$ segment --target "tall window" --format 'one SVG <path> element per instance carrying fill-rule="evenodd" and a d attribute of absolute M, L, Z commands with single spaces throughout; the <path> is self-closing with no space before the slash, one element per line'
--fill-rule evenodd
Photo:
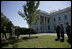
<path fill-rule="evenodd" d="M 48 24 L 50 22 L 50 18 L 48 18 Z"/>
<path fill-rule="evenodd" d="M 58 17 L 59 21 L 61 21 L 61 19 L 62 18 Z"/>
<path fill-rule="evenodd" d="M 54 17 L 54 21 L 55 23 L 55 19 Z"/>
<path fill-rule="evenodd" d="M 38 28 L 37 29 L 38 31 Z"/>
<path fill-rule="evenodd" d="M 54 23 L 54 30 L 56 30 L 56 27 Z"/>
<path fill-rule="evenodd" d="M 67 19 L 67 15 L 64 15 L 65 21 Z"/>
<path fill-rule="evenodd" d="M 65 28 L 67 26 L 68 22 L 66 22 L 65 24 Z"/>
<path fill-rule="evenodd" d="M 45 18 L 45 23 L 46 21 L 46 16 Z"/>
<path fill-rule="evenodd" d="M 50 26 L 48 26 L 48 30 L 50 30 Z"/>
<path fill-rule="evenodd" d="M 40 24 L 44 23 L 43 22 L 43 16 L 41 16 L 40 20 Z"/>

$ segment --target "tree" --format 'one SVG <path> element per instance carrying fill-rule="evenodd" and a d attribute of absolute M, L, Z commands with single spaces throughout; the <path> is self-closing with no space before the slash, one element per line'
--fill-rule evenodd
<path fill-rule="evenodd" d="M 18 10 L 18 14 L 24 18 L 24 20 L 27 20 L 27 22 L 29 25 L 30 26 L 34 24 L 36 24 L 40 17 L 39 10 L 37 10 L 37 9 L 39 5 L 39 1 L 26 1 L 26 5 L 23 5 L 23 7 L 24 13 L 23 13 L 19 11 Z M 29 32 L 29 36 L 30 38 L 30 34 Z"/>
<path fill-rule="evenodd" d="M 2 12 L 1 15 L 1 23 L 2 35 L 3 33 L 2 37 L 8 38 L 6 36 L 6 27 L 9 20 Z"/>
<path fill-rule="evenodd" d="M 13 26 L 12 22 L 10 21 L 9 20 L 1 11 L 1 33 L 4 35 L 2 36 L 6 38 L 6 33 L 10 30 L 10 26 Z"/>
<path fill-rule="evenodd" d="M 10 33 L 10 37 L 12 37 L 12 31 L 11 27 L 13 27 L 14 26 L 11 21 L 9 21 L 6 27 L 7 32 Z"/>

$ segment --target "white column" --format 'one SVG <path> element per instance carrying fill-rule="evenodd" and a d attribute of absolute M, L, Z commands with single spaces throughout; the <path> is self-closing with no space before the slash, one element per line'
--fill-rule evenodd
<path fill-rule="evenodd" d="M 46 32 L 46 30 L 45 27 L 46 29 L 45 24 L 46 26 L 45 21 L 45 16 L 44 18 L 44 32 Z"/>
<path fill-rule="evenodd" d="M 39 20 L 39 33 L 40 31 L 40 18 Z"/>
<path fill-rule="evenodd" d="M 47 17 L 46 20 L 46 33 L 47 31 L 47 27 L 48 23 L 47 22 Z"/>
<path fill-rule="evenodd" d="M 41 23 L 40 25 L 40 33 L 41 31 Z M 40 17 L 40 24 L 41 22 L 41 15 Z"/>
<path fill-rule="evenodd" d="M 47 17 L 45 17 L 45 32 L 47 32 Z"/>

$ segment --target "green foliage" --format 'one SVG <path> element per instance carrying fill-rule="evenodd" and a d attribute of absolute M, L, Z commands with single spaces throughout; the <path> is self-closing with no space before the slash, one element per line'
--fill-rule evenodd
<path fill-rule="evenodd" d="M 36 33 L 38 32 L 33 29 L 29 28 L 27 29 L 26 30 L 26 34 L 38 34 Z"/>
<path fill-rule="evenodd" d="M 11 28 L 13 25 L 11 21 L 10 20 L 7 24 L 6 30 L 8 30 L 6 31 L 10 33 L 11 32 Z"/>
<path fill-rule="evenodd" d="M 36 24 L 37 20 L 39 20 L 39 15 L 40 17 L 39 12 L 37 9 L 39 5 L 39 1 L 26 1 L 26 5 L 23 6 L 24 13 L 23 13 L 19 11 L 18 10 L 18 14 L 24 18 L 26 21 L 27 19 L 27 22 L 29 25 Z"/>
<path fill-rule="evenodd" d="M 6 15 L 5 17 L 1 17 L 1 23 L 2 25 L 6 26 L 9 20 L 6 18 Z"/>
<path fill-rule="evenodd" d="M 27 19 L 27 23 L 30 25 L 36 24 L 37 22 L 37 20 L 38 22 L 40 17 L 39 10 L 37 10 L 37 9 L 39 5 L 39 1 L 26 1 L 26 5 L 23 5 L 23 7 L 24 13 L 20 12 L 19 10 L 18 13 L 21 17 L 22 16 L 26 21 Z M 29 32 L 29 36 L 30 38 L 30 34 Z"/>
<path fill-rule="evenodd" d="M 11 23 L 13 22 L 9 21 L 9 20 L 2 12 L 1 15 L 1 29 L 3 30 L 5 25 L 6 27 L 6 32 L 11 29 L 9 28 L 14 25 Z M 4 31 L 2 31 L 2 32 L 3 32 Z"/>
<path fill-rule="evenodd" d="M 23 35 L 31 33 L 29 34 L 34 34 L 38 33 L 34 30 L 30 28 L 19 28 L 15 31 L 18 33 L 18 31 L 20 36 L 22 34 Z"/>
<path fill-rule="evenodd" d="M 7 38 L 6 37 L 6 33 L 8 32 L 11 33 L 11 28 L 13 25 L 11 21 L 9 21 L 9 20 L 2 12 L 1 15 L 1 33 L 3 33 L 3 37 Z M 4 31 L 4 29 L 5 29 L 5 30 Z"/>

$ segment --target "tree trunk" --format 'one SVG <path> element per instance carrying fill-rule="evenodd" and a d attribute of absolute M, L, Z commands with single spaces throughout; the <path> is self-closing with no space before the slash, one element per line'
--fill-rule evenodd
<path fill-rule="evenodd" d="M 30 37 L 30 31 L 29 33 L 29 39 Z M 27 26 L 30 28 L 30 25 Z"/>
<path fill-rule="evenodd" d="M 7 39 L 6 33 L 4 33 L 5 35 L 5 39 Z"/>
<path fill-rule="evenodd" d="M 10 37 L 12 37 L 12 31 L 10 34 Z"/>
<path fill-rule="evenodd" d="M 4 33 L 2 33 L 2 38 L 4 38 Z"/>
<path fill-rule="evenodd" d="M 30 39 L 30 34 L 31 30 L 29 33 L 29 37 Z"/>
<path fill-rule="evenodd" d="M 29 34 L 29 39 L 30 37 L 30 32 Z"/>

